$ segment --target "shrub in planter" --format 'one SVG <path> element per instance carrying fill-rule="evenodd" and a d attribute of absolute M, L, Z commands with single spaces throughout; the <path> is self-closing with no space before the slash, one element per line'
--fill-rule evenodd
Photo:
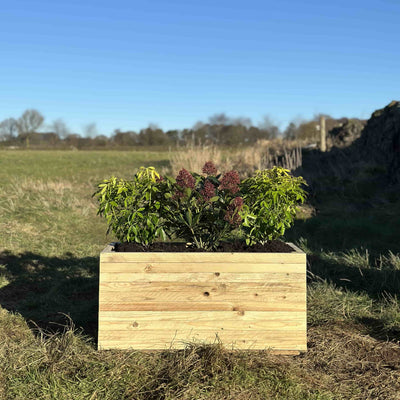
<path fill-rule="evenodd" d="M 176 178 L 162 177 L 152 168 L 141 168 L 129 182 L 114 177 L 99 184 L 95 195 L 99 202 L 98 212 L 107 219 L 109 228 L 120 241 L 141 244 L 146 252 L 115 252 L 110 245 L 100 255 L 99 330 L 98 348 L 120 348 L 151 349 L 182 348 L 187 341 L 214 342 L 217 336 L 226 347 L 260 349 L 270 348 L 279 353 L 306 351 L 306 255 L 291 244 L 291 253 L 218 252 L 225 241 L 235 241 L 254 247 L 280 237 L 293 222 L 297 204 L 304 202 L 303 179 L 292 177 L 286 170 L 279 168 L 256 172 L 254 176 L 242 181 L 234 170 L 220 175 L 212 162 L 206 162 L 200 175 L 182 169 Z M 186 244 L 190 252 L 152 252 L 152 243 L 166 239 L 178 240 Z"/>
<path fill-rule="evenodd" d="M 201 175 L 182 169 L 176 178 L 160 176 L 153 167 L 147 168 L 142 167 L 130 182 L 114 177 L 99 184 L 95 195 L 99 202 L 98 214 L 105 216 L 109 226 L 108 231 L 112 231 L 121 242 L 135 242 L 147 247 L 159 238 L 184 240 L 190 246 L 207 250 L 215 250 L 222 241 L 231 238 L 234 231 L 237 237 L 242 237 L 248 245 L 263 244 L 270 240 L 279 238 L 293 222 L 298 204 L 304 202 L 305 193 L 301 186 L 306 182 L 300 177 L 293 177 L 283 168 L 275 167 L 271 170 L 257 171 L 253 176 L 241 182 L 237 171 L 230 171 L 220 175 L 213 163 L 209 161 L 204 166 Z"/>

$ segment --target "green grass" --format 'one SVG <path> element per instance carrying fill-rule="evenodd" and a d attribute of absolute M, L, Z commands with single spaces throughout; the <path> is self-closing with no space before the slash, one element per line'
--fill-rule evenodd
<path fill-rule="evenodd" d="M 309 257 L 308 314 L 308 353 L 297 357 L 274 356 L 266 352 L 227 352 L 218 343 L 208 346 L 189 344 L 184 351 L 147 352 L 127 351 L 96 351 L 98 285 L 98 257 L 100 250 L 113 238 L 105 236 L 106 222 L 96 216 L 96 203 L 91 197 L 96 183 L 112 175 L 129 178 L 141 164 L 167 170 L 169 154 L 165 152 L 0 151 L 0 399 L 311 399 L 395 399 L 400 390 L 400 309 L 398 299 L 400 295 L 400 222 L 398 198 L 390 191 L 377 191 L 376 186 L 364 185 L 362 180 L 346 182 L 339 192 L 319 190 L 286 237 L 304 249 Z"/>

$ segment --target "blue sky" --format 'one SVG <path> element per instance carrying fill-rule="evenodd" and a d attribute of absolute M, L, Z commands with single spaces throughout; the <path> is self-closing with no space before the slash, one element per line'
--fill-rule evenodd
<path fill-rule="evenodd" d="M 61 117 L 74 132 L 80 133 L 84 125 L 95 122 L 100 133 L 108 135 L 116 128 L 137 130 L 155 122 L 164 129 L 191 127 L 199 120 L 206 121 L 210 115 L 223 112 L 233 117 L 247 116 L 256 124 L 267 114 L 283 128 L 294 118 L 310 118 L 317 113 L 327 113 L 335 117 L 351 117 L 368 118 L 373 111 L 400 97 L 400 0 L 329 1 L 305 0 L 256 1 L 216 0 L 94 1 L 0 0 L 0 121 L 9 117 L 19 117 L 26 108 L 37 108 L 49 123 Z"/>

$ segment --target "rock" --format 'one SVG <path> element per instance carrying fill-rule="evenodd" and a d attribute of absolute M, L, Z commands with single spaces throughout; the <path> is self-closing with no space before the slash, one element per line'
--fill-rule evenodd
<path fill-rule="evenodd" d="M 349 145 L 361 136 L 361 133 L 365 126 L 367 121 L 363 120 L 355 119 L 346 119 L 343 123 L 331 129 L 328 134 L 330 139 L 333 146 L 338 147 L 343 147 Z"/>
<path fill-rule="evenodd" d="M 359 139 L 354 144 L 355 148 L 359 151 L 364 158 L 374 162 L 387 169 L 392 182 L 400 182 L 400 101 L 393 101 L 382 109 L 376 110 L 368 121 Z"/>

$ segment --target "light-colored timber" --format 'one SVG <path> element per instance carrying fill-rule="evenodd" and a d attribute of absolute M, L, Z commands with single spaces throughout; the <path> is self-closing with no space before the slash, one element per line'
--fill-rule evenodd
<path fill-rule="evenodd" d="M 120 282 L 129 283 L 133 282 L 138 283 L 143 283 L 152 282 L 155 277 L 157 282 L 210 282 L 221 283 L 248 282 L 279 283 L 283 282 L 288 283 L 301 281 L 302 273 L 284 273 L 280 272 L 248 273 L 217 273 L 217 276 L 214 272 L 182 273 L 174 273 L 172 272 L 160 274 L 153 276 L 146 273 L 138 273 L 132 274 L 132 271 L 127 273 L 121 272 L 104 272 L 103 268 L 100 283 L 113 283 Z M 300 266 L 296 265 L 296 268 L 300 270 Z M 108 266 L 110 264 L 104 264 Z"/>
<path fill-rule="evenodd" d="M 270 350 L 274 353 L 285 354 L 296 354 L 307 349 L 306 330 L 306 255 L 294 245 L 290 244 L 295 251 L 291 253 L 154 253 L 150 252 L 132 253 L 115 253 L 109 244 L 100 255 L 99 326 L 98 349 L 120 349 L 161 350 L 171 348 L 182 348 L 191 342 L 208 343 L 221 341 L 227 349 L 239 349 Z"/>

